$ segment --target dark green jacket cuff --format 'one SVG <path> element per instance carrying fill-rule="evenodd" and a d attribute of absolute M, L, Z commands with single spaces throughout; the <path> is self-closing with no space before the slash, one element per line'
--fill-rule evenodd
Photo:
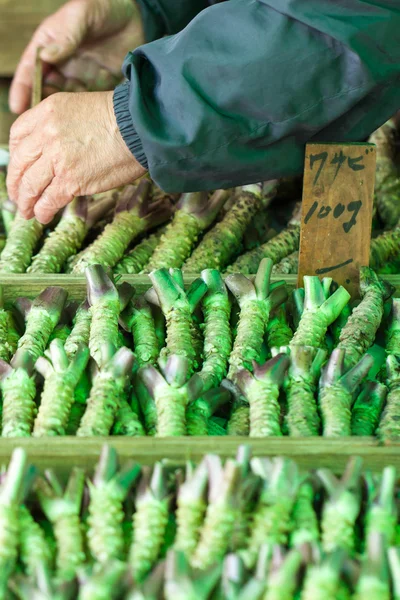
<path fill-rule="evenodd" d="M 120 132 L 126 144 L 139 163 L 146 169 L 148 169 L 147 159 L 146 158 L 141 141 L 134 127 L 131 115 L 129 109 L 129 82 L 124 82 L 115 89 L 113 97 L 114 111 Z"/>

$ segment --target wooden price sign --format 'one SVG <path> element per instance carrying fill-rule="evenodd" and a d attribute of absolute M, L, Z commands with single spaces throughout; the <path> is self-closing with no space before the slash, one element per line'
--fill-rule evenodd
<path fill-rule="evenodd" d="M 369 258 L 376 157 L 376 145 L 367 144 L 307 144 L 306 149 L 303 190 L 298 286 L 303 286 L 303 275 L 329 276 L 342 285 L 354 296 L 358 296 L 359 276 L 359 268 L 369 264 Z"/>

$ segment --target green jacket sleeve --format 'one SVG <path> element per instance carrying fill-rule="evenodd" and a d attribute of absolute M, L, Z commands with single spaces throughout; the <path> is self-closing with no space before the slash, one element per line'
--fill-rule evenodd
<path fill-rule="evenodd" d="M 395 0 L 231 0 L 204 9 L 181 32 L 140 47 L 126 57 L 123 68 L 127 81 L 115 90 L 114 108 L 120 130 L 128 146 L 141 164 L 146 167 L 157 184 L 166 191 L 181 192 L 228 187 L 299 173 L 303 169 L 304 145 L 310 141 L 361 141 L 400 108 L 400 7 Z"/>
<path fill-rule="evenodd" d="M 181 30 L 202 10 L 210 5 L 213 1 L 201 0 L 136 0 L 141 12 L 143 23 L 146 42 L 150 42 L 165 35 L 175 34 Z"/>

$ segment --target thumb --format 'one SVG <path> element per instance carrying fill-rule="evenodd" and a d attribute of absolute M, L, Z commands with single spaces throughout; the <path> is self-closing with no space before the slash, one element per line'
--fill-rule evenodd
<path fill-rule="evenodd" d="M 47 19 L 42 25 L 42 32 L 43 44 L 38 38 L 38 45 L 42 47 L 40 54 L 41 59 L 45 62 L 51 64 L 55 64 L 65 60 L 71 57 L 82 43 L 88 32 L 87 19 L 87 7 L 86 3 L 80 2 L 69 2 L 58 11 Z"/>
<path fill-rule="evenodd" d="M 76 51 L 81 44 L 84 36 L 76 36 L 74 35 L 69 37 L 69 39 L 61 40 L 59 38 L 57 44 L 51 44 L 42 48 L 40 54 L 40 58 L 45 62 L 51 64 L 57 64 L 73 56 Z"/>

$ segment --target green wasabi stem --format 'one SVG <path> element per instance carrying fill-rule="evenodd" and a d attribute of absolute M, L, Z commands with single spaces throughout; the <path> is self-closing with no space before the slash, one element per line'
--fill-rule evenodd
<path fill-rule="evenodd" d="M 376 271 L 380 272 L 397 261 L 400 255 L 400 228 L 397 224 L 394 228 L 384 232 L 371 240 L 369 266 Z"/>
<path fill-rule="evenodd" d="M 380 218 L 387 227 L 392 227 L 396 225 L 400 218 L 400 210 L 398 204 L 398 200 L 400 189 L 400 182 L 398 170 L 396 163 L 396 128 L 393 121 L 389 120 L 371 136 L 370 140 L 376 144 L 377 150 L 376 171 L 375 200 Z"/>
<path fill-rule="evenodd" d="M 53 340 L 57 339 L 61 341 L 62 341 L 64 345 L 66 341 L 67 340 L 71 333 L 71 328 L 66 324 L 60 324 L 55 327 L 55 328 L 50 336 L 49 341 L 49 346 Z"/>
<path fill-rule="evenodd" d="M 114 273 L 119 274 L 137 274 L 141 273 L 151 257 L 159 242 L 162 234 L 162 230 L 159 230 L 145 238 L 131 250 L 125 254 L 123 258 L 114 266 Z"/>
<path fill-rule="evenodd" d="M 210 418 L 218 408 L 228 403 L 231 396 L 230 392 L 221 388 L 216 388 L 204 393 L 204 390 L 201 397 L 197 399 L 189 405 L 186 411 L 186 418 L 187 434 L 191 436 L 199 436 L 208 435 L 209 425 Z"/>
<path fill-rule="evenodd" d="M 193 375 L 188 381 L 189 362 L 186 357 L 175 355 L 170 355 L 165 365 L 161 367 L 162 374 L 154 367 L 150 365 L 141 369 L 139 374 L 155 402 L 157 413 L 157 437 L 179 436 L 186 434 L 186 409 L 190 402 L 197 400 L 202 392 L 202 382 L 198 375 Z"/>
<path fill-rule="evenodd" d="M 18 555 L 18 548 L 21 528 L 21 524 L 19 518 L 20 504 L 32 482 L 34 473 L 27 463 L 27 457 L 25 451 L 21 448 L 16 448 L 13 452 L 6 474 L 3 479 L 0 486 L 0 597 L 6 598 L 6 592 L 8 581 L 14 570 Z"/>
<path fill-rule="evenodd" d="M 105 268 L 114 267 L 122 258 L 129 245 L 142 233 L 168 219 L 171 213 L 171 208 L 169 203 L 166 199 L 152 203 L 148 199 L 150 185 L 148 181 L 142 180 L 137 187 L 133 186 L 127 186 L 122 193 L 118 201 L 114 218 L 104 229 L 97 239 L 80 254 L 72 269 L 72 274 L 84 273 L 87 267 L 94 264 L 100 264 Z"/>
<path fill-rule="evenodd" d="M 217 387 L 225 376 L 227 372 L 228 360 L 232 346 L 232 337 L 230 323 L 231 305 L 228 296 L 227 290 L 221 276 L 217 270 L 207 269 L 202 271 L 201 276 L 207 287 L 207 292 L 202 300 L 202 308 L 204 320 L 203 328 L 204 340 L 204 356 L 202 368 L 199 374 L 203 382 L 204 391 Z"/>
<path fill-rule="evenodd" d="M 367 536 L 367 555 L 364 557 L 361 574 L 356 586 L 355 596 L 353 596 L 354 600 L 365 600 L 366 597 L 370 600 L 390 600 L 392 596 L 389 575 L 388 562 L 386 552 L 386 544 L 387 540 L 383 536 L 376 532 L 369 532 Z"/>
<path fill-rule="evenodd" d="M 74 391 L 74 401 L 70 411 L 69 418 L 66 430 L 66 435 L 75 435 L 79 427 L 81 420 L 86 409 L 86 404 L 90 394 L 91 382 L 87 372 L 85 371 L 79 381 Z"/>
<path fill-rule="evenodd" d="M 274 274 L 297 274 L 298 270 L 299 262 L 299 251 L 297 250 L 284 258 L 279 262 L 274 265 L 272 272 Z"/>
<path fill-rule="evenodd" d="M 385 403 L 388 391 L 386 386 L 376 381 L 368 381 L 363 384 L 362 389 L 355 402 L 352 409 L 351 422 L 351 435 L 364 436 L 371 436 L 375 434 Z"/>
<path fill-rule="evenodd" d="M 240 590 L 243 586 L 246 576 L 244 563 L 238 554 L 231 553 L 226 555 L 223 562 L 222 575 L 220 579 L 218 598 L 223 598 L 236 599 Z"/>
<path fill-rule="evenodd" d="M 345 351 L 337 347 L 332 353 L 330 358 L 326 366 L 323 371 L 319 384 L 319 404 L 322 417 L 323 431 L 323 435 L 328 437 L 351 436 L 351 410 L 356 390 L 368 374 L 372 365 L 374 360 L 371 355 L 365 354 L 357 364 L 349 369 L 345 369 Z"/>
<path fill-rule="evenodd" d="M 314 544 L 319 542 L 320 536 L 318 518 L 314 507 L 315 495 L 319 488 L 318 481 L 313 476 L 309 476 L 300 484 L 293 508 L 292 518 L 293 522 L 293 528 L 290 537 L 290 546 L 300 548 L 303 544 L 308 543 Z"/>
<path fill-rule="evenodd" d="M 246 549 L 243 553 L 243 557 L 247 566 L 251 567 L 255 564 L 260 547 L 265 543 L 286 545 L 293 524 L 291 515 L 300 481 L 297 466 L 291 460 L 284 458 L 264 459 L 255 457 L 251 462 L 253 472 L 263 480 L 263 487 L 256 507 L 253 513 L 253 520 L 251 526 L 251 530 Z"/>
<path fill-rule="evenodd" d="M 235 507 L 236 498 L 242 479 L 240 466 L 236 461 L 228 459 L 223 467 L 220 458 L 214 455 L 209 455 L 205 458 L 209 472 L 209 482 L 208 503 L 205 517 L 200 534 L 200 538 L 191 560 L 192 566 L 197 569 L 205 570 L 222 560 L 228 548 L 231 534 L 234 528 L 236 512 Z"/>
<path fill-rule="evenodd" d="M 63 211 L 60 221 L 52 232 L 46 237 L 43 245 L 39 253 L 34 256 L 31 265 L 26 271 L 30 273 L 57 273 L 61 272 L 63 266 L 69 257 L 75 255 L 82 245 L 88 229 L 86 223 L 88 208 L 88 197 L 76 197 Z"/>
<path fill-rule="evenodd" d="M 225 427 L 215 420 L 215 418 L 211 418 L 208 420 L 207 427 L 207 435 L 210 436 L 223 436 L 227 435 L 227 431 Z"/>
<path fill-rule="evenodd" d="M 304 285 L 305 291 L 304 308 L 297 329 L 291 342 L 290 346 L 309 346 L 317 348 L 323 347 L 323 344 L 328 327 L 336 320 L 350 299 L 350 294 L 341 286 L 328 298 L 325 292 L 324 285 L 317 276 L 304 276 Z M 332 280 L 328 279 L 328 283 Z"/>
<path fill-rule="evenodd" d="M 67 581 L 72 579 L 76 576 L 77 570 L 85 562 L 84 543 L 80 518 L 80 514 L 85 482 L 85 475 L 82 469 L 74 467 L 72 470 L 65 488 L 65 490 L 52 470 L 45 471 L 45 476 L 38 479 L 36 483 L 36 491 L 41 508 L 53 527 L 57 545 L 56 565 L 57 577 L 59 581 Z"/>
<path fill-rule="evenodd" d="M 216 564 L 212 565 L 206 570 L 199 572 L 194 571 L 191 567 L 188 558 L 183 552 L 172 549 L 168 553 L 166 559 L 164 594 L 165 600 L 206 600 L 210 598 L 213 591 L 221 576 L 221 564 Z"/>
<path fill-rule="evenodd" d="M 20 535 L 19 539 L 20 545 L 20 558 L 25 572 L 28 576 L 32 577 L 36 574 L 37 570 L 41 566 L 48 568 L 51 566 L 53 558 L 51 548 L 48 544 L 42 527 L 37 523 L 26 505 L 21 505 L 19 509 L 19 521 Z"/>
<path fill-rule="evenodd" d="M 79 590 L 78 600 L 116 600 L 121 597 L 121 593 L 124 588 L 123 579 L 126 572 L 126 563 L 118 560 L 113 560 L 106 564 L 102 564 L 98 568 L 94 568 L 89 576 L 81 577 L 81 584 Z"/>
<path fill-rule="evenodd" d="M 207 508 L 206 493 L 208 482 L 208 468 L 204 459 L 195 470 L 189 462 L 186 467 L 186 474 L 185 481 L 180 485 L 177 496 L 177 502 L 176 517 L 177 529 L 174 544 L 175 549 L 184 552 L 187 557 L 191 559 L 200 539 L 200 533 L 206 512 Z"/>
<path fill-rule="evenodd" d="M 362 299 L 360 303 L 353 311 L 346 324 L 342 330 L 339 343 L 337 347 L 346 350 L 345 364 L 347 369 L 355 365 L 366 351 L 373 343 L 382 319 L 384 307 L 384 303 L 392 294 L 394 289 L 390 284 L 380 281 L 376 274 L 368 267 L 360 267 L 360 287 Z"/>
<path fill-rule="evenodd" d="M 387 551 L 391 578 L 393 596 L 393 600 L 400 600 L 400 548 L 391 546 Z"/>
<path fill-rule="evenodd" d="M 284 379 L 285 373 L 289 365 L 289 357 L 285 354 L 279 354 L 261 366 L 254 362 L 253 367 L 254 375 L 247 370 L 241 370 L 236 375 L 237 384 L 245 396 L 250 406 L 250 437 L 258 437 L 281 436 L 280 419 L 279 391 Z"/>
<path fill-rule="evenodd" d="M 13 313 L 10 309 L 6 311 L 7 319 L 7 341 L 10 353 L 14 355 L 17 349 L 19 339 L 21 336 Z"/>
<path fill-rule="evenodd" d="M 169 272 L 165 269 L 160 269 L 149 274 L 155 293 L 166 320 L 167 334 L 165 347 L 161 350 L 160 357 L 161 362 L 165 362 L 171 354 L 185 357 L 189 360 L 188 378 L 199 366 L 196 360 L 195 338 L 193 320 L 193 313 L 207 290 L 207 284 L 201 279 L 196 279 L 186 293 L 177 280 L 177 272 Z M 154 294 L 150 297 L 146 292 L 146 297 L 149 301 L 154 303 Z"/>
<path fill-rule="evenodd" d="M 248 436 L 250 432 L 250 409 L 248 403 L 242 399 L 238 398 L 235 398 L 230 416 L 228 421 L 227 428 L 227 434 L 230 436 Z M 241 398 L 243 398 L 242 394 Z"/>
<path fill-rule="evenodd" d="M 134 363 L 134 355 L 128 348 L 122 347 L 114 355 L 114 348 L 107 344 L 102 345 L 102 361 L 103 367 L 95 376 L 87 403 L 86 410 L 83 416 L 78 430 L 76 435 L 81 437 L 96 436 L 105 436 L 109 435 L 114 421 L 119 409 L 131 376 Z"/>
<path fill-rule="evenodd" d="M 87 539 L 92 558 L 99 563 L 105 564 L 116 559 L 121 561 L 124 557 L 124 538 L 122 524 L 124 517 L 123 504 L 131 488 L 140 475 L 140 466 L 133 464 L 126 465 L 123 470 L 119 471 L 116 451 L 106 444 L 102 449 L 92 482 L 88 481 L 89 492 L 90 496 Z"/>
<path fill-rule="evenodd" d="M 341 574 L 345 557 L 344 553 L 339 550 L 326 555 L 319 563 L 309 565 L 307 569 L 300 598 L 303 600 L 339 600 L 341 584 Z"/>
<path fill-rule="evenodd" d="M 272 548 L 270 544 L 265 544 L 260 547 L 256 568 L 254 574 L 246 583 L 235 597 L 235 600 L 263 600 L 264 595 L 266 588 L 272 555 Z"/>
<path fill-rule="evenodd" d="M 89 358 L 89 351 L 87 347 L 80 347 L 72 360 L 68 359 L 61 340 L 55 339 L 50 345 L 50 361 L 41 356 L 36 362 L 35 367 L 45 379 L 44 387 L 42 392 L 38 414 L 35 420 L 33 431 L 33 437 L 65 435 L 71 408 L 74 402 L 74 392 L 86 368 Z"/>
<path fill-rule="evenodd" d="M 388 355 L 386 362 L 386 366 L 388 393 L 386 399 L 386 404 L 379 423 L 378 432 L 378 436 L 383 442 L 398 441 L 400 438 L 400 423 L 398 418 L 400 409 L 400 356 L 396 355 Z"/>
<path fill-rule="evenodd" d="M 134 375 L 134 386 L 138 399 L 141 413 L 143 417 L 144 424 L 147 435 L 152 436 L 156 435 L 157 425 L 157 410 L 156 403 L 139 375 Z"/>
<path fill-rule="evenodd" d="M 295 549 L 290 550 L 285 554 L 281 546 L 276 546 L 274 549 L 270 573 L 268 579 L 267 589 L 264 595 L 264 600 L 292 600 L 298 587 L 298 580 L 302 563 L 302 556 L 299 550 Z"/>
<path fill-rule="evenodd" d="M 65 350 L 69 359 L 73 358 L 77 351 L 80 345 L 88 345 L 89 343 L 91 321 L 92 317 L 88 300 L 86 300 L 79 305 L 73 320 L 73 326 L 70 334 L 64 344 Z"/>
<path fill-rule="evenodd" d="M 24 352 L 28 351 L 35 362 L 39 357 L 43 355 L 46 348 L 52 332 L 59 321 L 67 297 L 67 293 L 63 288 L 54 286 L 49 286 L 34 300 L 26 317 L 26 325 L 24 335 L 19 339 L 17 351 L 15 357 Z"/>
<path fill-rule="evenodd" d="M 286 286 L 284 282 L 271 283 L 270 278 L 273 262 L 269 259 L 262 259 L 254 283 L 241 274 L 234 274 L 226 277 L 226 285 L 236 298 L 240 307 L 240 315 L 237 333 L 229 360 L 228 379 L 235 381 L 239 371 L 244 368 L 251 371 L 253 367 L 253 361 L 259 362 L 265 332 L 268 322 L 270 312 L 280 304 L 286 300 L 287 296 Z"/>
<path fill-rule="evenodd" d="M 292 217 L 286 228 L 267 242 L 250 251 L 243 254 L 237 258 L 235 262 L 226 269 L 227 273 L 235 273 L 252 274 L 256 273 L 261 262 L 265 258 L 270 258 L 275 265 L 290 254 L 299 249 L 300 237 L 300 232 L 301 204 L 297 205 Z"/>
<path fill-rule="evenodd" d="M 390 546 L 395 544 L 396 532 L 396 528 L 398 513 L 395 495 L 395 490 L 397 482 L 395 467 L 388 466 L 383 469 L 378 490 L 374 485 L 370 491 L 370 499 L 365 518 L 365 537 L 369 540 L 371 535 L 377 534 L 383 537 L 386 546 Z"/>
<path fill-rule="evenodd" d="M 11 357 L 11 347 L 9 341 L 9 335 L 8 331 L 9 321 L 9 313 L 4 309 L 3 294 L 3 289 L 0 285 L 0 360 L 8 362 Z"/>
<path fill-rule="evenodd" d="M 120 322 L 126 330 L 131 332 L 133 337 L 135 354 L 139 368 L 149 365 L 156 365 L 159 354 L 159 346 L 156 333 L 156 329 L 152 311 L 150 305 L 143 296 L 139 296 L 130 302 L 121 315 Z"/>
<path fill-rule="evenodd" d="M 13 577 L 9 582 L 9 588 L 15 595 L 19 600 L 72 600 L 77 597 L 78 590 L 75 580 L 64 582 L 55 582 L 51 570 L 47 564 L 43 563 L 38 563 L 34 572 L 31 577 L 19 575 Z"/>
<path fill-rule="evenodd" d="M 133 516 L 133 541 L 130 549 L 129 560 L 129 566 L 131 574 L 136 582 L 142 582 L 157 561 L 164 538 L 167 525 L 170 501 L 165 468 L 160 461 L 154 465 L 152 474 L 143 469 L 142 476 L 137 492 L 135 501 L 136 511 Z"/>
<path fill-rule="evenodd" d="M 0 273 L 24 273 L 31 262 L 34 251 L 43 233 L 43 225 L 38 222 L 35 218 L 28 220 L 24 219 L 18 212 L 12 223 L 6 243 L 0 255 Z"/>
<path fill-rule="evenodd" d="M 346 304 L 336 320 L 332 324 L 329 329 L 331 334 L 333 338 L 334 345 L 336 346 L 339 342 L 342 330 L 346 325 L 352 311 L 351 310 L 350 304 Z"/>
<path fill-rule="evenodd" d="M 360 479 L 362 467 L 362 459 L 358 457 L 349 460 L 341 479 L 339 480 L 327 469 L 317 469 L 317 474 L 329 496 L 324 502 L 321 521 L 322 539 L 322 547 L 325 552 L 333 552 L 338 549 L 342 549 L 351 555 L 354 551 L 355 541 L 354 525 L 360 513 L 361 503 L 361 492 Z"/>
<path fill-rule="evenodd" d="M 219 222 L 205 235 L 184 266 L 184 272 L 189 273 L 197 273 L 205 269 L 223 269 L 234 257 L 240 249 L 245 232 L 255 214 L 259 211 L 262 205 L 262 184 L 253 184 L 239 188 L 235 203 L 220 222 Z"/>
<path fill-rule="evenodd" d="M 137 413 L 133 410 L 126 399 L 122 399 L 121 402 L 120 407 L 117 413 L 115 422 L 112 429 L 112 434 L 133 437 L 138 437 L 146 435 Z"/>
<path fill-rule="evenodd" d="M 287 402 L 287 413 L 285 416 L 285 420 L 288 432 L 290 436 L 302 437 L 315 436 L 319 435 L 320 429 L 320 419 L 318 414 L 317 403 L 315 398 L 319 378 L 322 366 L 324 364 L 327 354 L 325 350 L 304 346 L 293 346 L 290 351 L 290 364 L 287 378 L 284 384 Z M 284 351 L 284 347 L 279 350 Z"/>
<path fill-rule="evenodd" d="M 288 323 L 286 315 L 285 306 L 280 306 L 274 310 L 269 320 L 266 331 L 266 339 L 269 350 L 271 350 L 271 348 L 287 346 L 293 337 L 293 332 Z"/>
<path fill-rule="evenodd" d="M 100 368 L 102 364 L 101 348 L 103 344 L 107 343 L 117 347 L 119 346 L 119 330 L 118 326 L 120 313 L 123 306 L 121 301 L 120 294 L 113 282 L 108 276 L 104 269 L 101 265 L 92 265 L 86 269 L 85 273 L 87 282 L 87 295 L 90 306 L 91 318 L 89 341 L 90 354 Z M 132 287 L 128 285 L 123 288 L 124 302 L 129 301 L 134 291 Z"/>
<path fill-rule="evenodd" d="M 158 600 L 163 597 L 163 592 L 165 576 L 165 560 L 161 560 L 156 563 L 156 565 L 150 573 L 141 584 L 135 584 L 129 588 L 125 597 L 126 600 Z"/>
<path fill-rule="evenodd" d="M 0 385 L 2 393 L 3 406 L 2 407 L 2 437 L 29 437 L 31 434 L 34 418 L 36 414 L 36 405 L 35 401 L 36 393 L 36 387 L 33 375 L 33 368 L 34 364 L 31 356 L 26 350 L 22 350 L 13 360 L 11 366 L 4 362 L 0 362 L 0 374 L 1 380 Z"/>
<path fill-rule="evenodd" d="M 176 211 L 171 222 L 167 227 L 144 270 L 148 272 L 163 268 L 181 268 L 190 255 L 201 233 L 211 225 L 229 194 L 228 190 L 217 190 L 208 200 L 206 192 L 194 192 L 183 194 L 176 207 Z"/>

